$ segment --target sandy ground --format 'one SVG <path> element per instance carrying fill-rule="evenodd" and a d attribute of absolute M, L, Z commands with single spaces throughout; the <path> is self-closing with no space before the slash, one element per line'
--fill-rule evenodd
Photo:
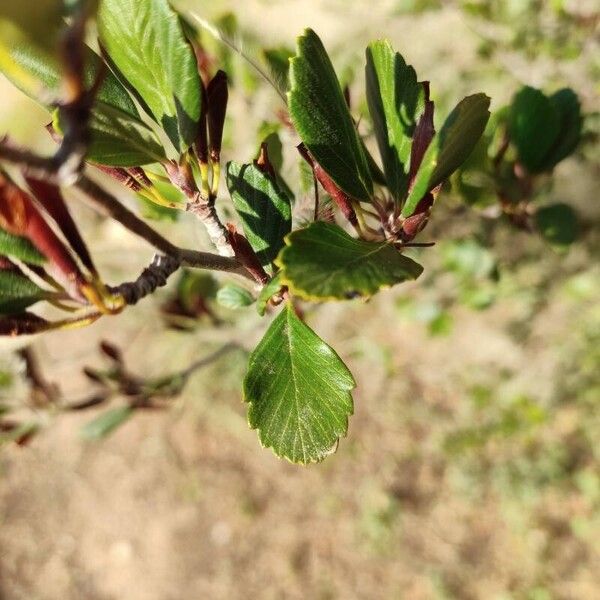
<path fill-rule="evenodd" d="M 600 596 L 600 480 L 597 449 L 598 413 L 579 384 L 585 374 L 592 380 L 597 353 L 587 356 L 600 339 L 600 318 L 595 300 L 600 284 L 600 272 L 589 264 L 598 250 L 579 248 L 562 258 L 518 234 L 501 254 L 516 290 L 483 313 L 452 306 L 453 327 L 449 335 L 431 338 L 424 323 L 404 317 L 400 308 L 406 298 L 423 301 L 456 285 L 451 280 L 432 285 L 412 285 L 382 295 L 367 304 L 355 302 L 327 306 L 308 314 L 311 325 L 340 352 L 358 379 L 355 416 L 337 454 L 320 465 L 302 469 L 280 461 L 259 446 L 255 433 L 248 429 L 239 390 L 245 362 L 241 354 L 230 355 L 196 376 L 168 413 L 141 413 L 102 443 L 84 443 L 78 432 L 93 414 L 61 416 L 26 448 L 5 446 L 0 453 L 0 600 L 344 599 L 592 600 Z M 316 27 L 347 62 L 347 45 L 386 35 L 446 93 L 461 94 L 483 89 L 503 103 L 519 79 L 528 79 L 530 65 L 512 59 L 508 78 L 500 80 L 482 69 L 472 82 L 459 75 L 475 65 L 477 37 L 453 8 L 416 17 L 388 16 L 391 2 L 255 1 L 245 3 L 239 19 L 270 42 L 290 40 L 304 24 Z M 164 373 L 184 366 L 231 336 L 250 347 L 265 325 L 243 316 L 238 327 L 201 328 L 194 333 L 163 332 L 156 302 L 147 301 L 118 318 L 103 320 L 86 331 L 52 334 L 35 342 L 45 368 L 71 398 L 82 394 L 88 385 L 79 371 L 84 364 L 98 364 L 97 341 L 106 338 L 123 346 L 129 363 L 140 374 Z M 133 276 L 148 258 L 148 251 L 110 225 L 92 223 L 100 261 L 115 277 Z M 522 406 L 544 410 L 543 421 L 507 434 L 502 430 L 464 451 L 449 451 L 448 440 L 520 412 Z M 578 173 L 577 198 L 591 194 L 595 185 L 588 172 L 572 165 L 560 172 L 555 194 L 574 193 L 570 183 Z M 532 84 L 555 80 L 562 70 L 540 60 Z M 569 83 L 591 93 L 578 69 Z M 251 133 L 241 131 L 240 148 L 251 147 Z M 480 389 L 491 389 L 486 406 L 478 405 Z M 186 238 L 194 225 L 186 221 L 176 235 Z M 245 106 L 258 119 L 258 107 Z"/>

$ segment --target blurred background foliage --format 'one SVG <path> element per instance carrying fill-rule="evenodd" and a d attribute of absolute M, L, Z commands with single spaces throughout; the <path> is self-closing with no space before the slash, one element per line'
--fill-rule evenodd
<path fill-rule="evenodd" d="M 176 3 L 215 22 L 258 60 L 281 66 L 299 31 L 309 25 L 321 34 L 351 95 L 355 114 L 366 114 L 363 89 L 364 47 L 369 40 L 388 36 L 421 77 L 432 80 L 432 94 L 443 115 L 463 95 L 481 90 L 493 97 L 492 111 L 507 105 L 524 84 L 552 93 L 566 86 L 577 91 L 584 115 L 582 144 L 537 189 L 536 204 L 566 204 L 577 212 L 579 236 L 573 245 L 556 244 L 518 228 L 489 208 L 494 203 L 466 204 L 459 180 L 446 187 L 426 237 L 437 242 L 433 249 L 413 250 L 426 269 L 418 283 L 401 286 L 366 303 L 356 301 L 311 308 L 306 319 L 347 360 L 359 383 L 349 435 L 326 463 L 305 470 L 280 462 L 256 444 L 255 433 L 248 431 L 239 394 L 245 354 L 237 350 L 195 375 L 169 412 L 144 411 L 101 442 L 82 441 L 79 433 L 91 415 L 39 413 L 24 374 L 24 359 L 6 344 L 0 359 L 0 412 L 10 411 L 44 428 L 26 448 L 5 444 L 0 453 L 0 598 L 111 598 L 348 598 L 584 600 L 598 597 L 600 564 L 600 327 L 598 97 L 599 89 L 598 4 L 584 0 L 380 0 L 298 0 L 234 2 L 182 0 Z M 52 334 L 33 342 L 46 378 L 75 400 L 91 389 L 81 367 L 102 365 L 96 347 L 105 338 L 121 348 L 129 366 L 143 378 L 177 372 L 231 338 L 250 348 L 262 333 L 253 308 L 232 308 L 231 295 L 216 291 L 229 280 L 187 273 L 149 300 L 85 331 Z M 248 162 L 268 134 L 271 154 L 298 195 L 294 214 L 299 220 L 310 213 L 311 180 L 303 176 L 287 130 L 278 127 L 276 94 L 238 57 L 203 35 L 206 48 L 234 82 L 225 136 L 226 158 Z M 134 276 L 148 260 L 148 250 L 121 230 L 73 202 L 101 268 L 115 282 Z M 49 150 L 44 112 L 1 80 L 0 128 L 26 144 Z M 193 218 L 144 203 L 139 210 L 179 242 L 208 247 Z"/>

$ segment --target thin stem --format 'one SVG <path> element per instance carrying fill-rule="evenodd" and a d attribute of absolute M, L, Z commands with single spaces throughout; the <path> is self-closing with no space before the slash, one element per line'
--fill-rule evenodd
<path fill-rule="evenodd" d="M 131 211 L 114 198 L 114 196 L 105 190 L 84 174 L 73 186 L 83 192 L 96 207 L 100 207 L 106 214 L 116 220 L 137 236 L 142 238 L 162 252 L 171 256 L 176 256 L 178 252 L 178 248 L 139 218 Z"/>
<path fill-rule="evenodd" d="M 198 370 L 214 362 L 225 354 L 237 349 L 244 349 L 237 342 L 229 342 L 214 352 L 198 360 L 185 369 L 181 374 L 185 381 Z"/>
<path fill-rule="evenodd" d="M 202 252 L 179 248 L 161 235 L 119 202 L 114 196 L 105 190 L 88 177 L 84 175 L 75 183 L 75 187 L 85 194 L 91 203 L 119 222 L 127 229 L 146 241 L 164 254 L 177 259 L 182 266 L 230 272 L 252 278 L 240 262 L 233 258 Z M 43 157 L 29 151 L 17 147 L 10 143 L 6 137 L 0 140 L 0 159 L 18 166 L 22 169 L 24 175 L 59 185 L 61 184 L 61 179 L 56 171 L 56 166 L 52 158 Z"/>

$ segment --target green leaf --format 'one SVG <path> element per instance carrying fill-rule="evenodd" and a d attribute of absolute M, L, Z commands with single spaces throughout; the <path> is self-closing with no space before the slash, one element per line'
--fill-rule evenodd
<path fill-rule="evenodd" d="M 0 314 L 7 314 L 20 313 L 28 307 L 48 297 L 48 292 L 42 289 L 23 275 L 17 272 L 0 270 Z"/>
<path fill-rule="evenodd" d="M 407 217 L 412 215 L 421 199 L 430 191 L 439 185 L 445 180 L 468 159 L 485 130 L 490 114 L 489 110 L 490 100 L 485 94 L 479 93 L 467 97 L 460 101 L 447 118 L 439 133 L 435 135 L 424 156 L 405 204 L 402 210 L 402 216 Z"/>
<path fill-rule="evenodd" d="M 257 311 L 260 316 L 264 316 L 269 300 L 279 291 L 282 286 L 280 281 L 281 277 L 281 273 L 279 272 L 263 287 L 258 296 L 256 305 Z"/>
<path fill-rule="evenodd" d="M 24 47 L 32 48 L 36 55 L 50 58 L 55 60 L 57 43 L 60 31 L 64 24 L 63 18 L 64 10 L 63 0 L 21 0 L 16 2 L 5 0 L 0 3 L 0 69 L 7 77 L 15 82 L 19 82 L 17 86 L 40 91 L 39 81 L 34 78 L 29 71 L 14 61 L 11 55 L 14 51 Z"/>
<path fill-rule="evenodd" d="M 561 116 L 557 107 L 542 91 L 525 85 L 515 96 L 512 102 L 509 119 L 509 135 L 517 149 L 519 161 L 531 172 L 535 173 L 543 171 L 545 167 L 545 158 L 554 146 L 560 132 Z"/>
<path fill-rule="evenodd" d="M 144 123 L 139 119 L 108 105 L 98 106 L 92 115 L 89 126 L 91 140 L 86 159 L 90 162 L 109 166 L 126 167 L 141 166 L 158 162 L 164 161 L 166 157 L 162 146 L 155 133 Z M 60 119 L 60 111 L 56 110 L 54 114 L 54 127 L 61 133 L 63 129 Z"/>
<path fill-rule="evenodd" d="M 294 55 L 294 51 L 287 47 L 281 46 L 279 47 L 263 49 L 263 56 L 275 80 L 284 88 L 288 88 L 289 62 Z"/>
<path fill-rule="evenodd" d="M 422 266 L 402 254 L 389 243 L 375 243 L 353 238 L 337 225 L 324 222 L 314 222 L 306 228 L 294 231 L 286 239 L 286 246 L 281 252 L 276 263 L 282 270 L 281 283 L 288 286 L 293 294 L 312 300 L 347 299 L 358 297 L 368 298 L 380 290 L 401 282 L 418 278 L 423 270 Z"/>
<path fill-rule="evenodd" d="M 1 229 L 0 230 L 0 255 L 9 256 L 30 264 L 41 266 L 46 262 L 46 257 L 38 251 L 36 247 L 26 238 L 13 235 Z"/>
<path fill-rule="evenodd" d="M 281 191 L 276 183 L 255 165 L 241 165 L 231 161 L 227 166 L 227 185 L 236 210 L 242 221 L 244 232 L 249 242 L 256 253 L 262 265 L 268 265 L 274 260 L 284 244 L 284 237 L 291 231 L 291 212 L 290 199 Z"/>
<path fill-rule="evenodd" d="M 217 302 L 223 307 L 234 310 L 247 307 L 254 302 L 254 298 L 248 290 L 237 285 L 232 284 L 228 284 L 219 289 L 217 296 Z"/>
<path fill-rule="evenodd" d="M 535 215 L 536 224 L 538 229 L 546 240 L 552 244 L 558 246 L 567 246 L 573 243 L 577 239 L 579 231 L 579 227 L 576 214 L 571 207 L 563 203 L 558 203 L 538 209 Z"/>
<path fill-rule="evenodd" d="M 560 130 L 554 145 L 544 160 L 544 170 L 550 170 L 567 157 L 574 152 L 580 141 L 583 122 L 580 103 L 577 94 L 569 88 L 565 88 L 558 91 L 550 97 L 550 101 L 558 112 L 560 125 Z"/>
<path fill-rule="evenodd" d="M 321 41 L 312 29 L 306 29 L 303 35 L 298 38 L 297 53 L 290 61 L 290 83 L 291 89 L 288 93 L 290 117 L 300 137 L 314 158 L 340 188 L 350 196 L 359 200 L 369 200 L 372 195 L 373 187 L 370 171 L 359 136 L 349 111 L 332 64 Z"/>
<path fill-rule="evenodd" d="M 356 384 L 351 374 L 338 355 L 305 324 L 297 317 L 292 306 L 288 304 L 275 319 L 259 344 L 250 357 L 248 371 L 244 380 L 244 400 L 249 403 L 248 420 L 250 427 L 257 430 L 262 446 L 272 448 L 275 454 L 294 463 L 306 464 L 321 461 L 336 449 L 339 438 L 347 434 L 348 418 L 353 412 L 353 403 L 351 393 Z"/>
<path fill-rule="evenodd" d="M 200 114 L 201 92 L 196 60 L 192 49 L 185 37 L 178 16 L 171 8 L 167 0 L 102 0 L 98 16 L 98 26 L 101 41 L 112 61 L 149 108 L 152 115 L 165 131 L 177 150 L 183 152 L 195 141 Z"/>
<path fill-rule="evenodd" d="M 22 43 L 9 47 L 5 56 L 5 62 L 0 59 L 0 70 L 20 89 L 27 95 L 49 109 L 53 99 L 49 97 L 49 92 L 53 95 L 58 96 L 61 90 L 61 67 L 57 58 L 40 52 L 34 45 Z M 134 103 L 127 91 L 114 74 L 108 71 L 105 75 L 97 95 L 94 112 L 102 110 L 103 105 L 111 106 L 135 117 L 139 116 Z M 84 75 L 86 86 L 91 86 L 95 80 L 101 68 L 102 61 L 95 52 L 87 47 L 85 56 L 86 67 Z"/>
<path fill-rule="evenodd" d="M 366 81 L 367 85 L 367 100 L 383 165 L 388 187 L 394 198 L 398 201 L 405 196 L 407 190 L 413 132 L 424 105 L 423 87 L 417 81 L 415 70 L 407 64 L 399 53 L 395 53 L 390 43 L 386 39 L 371 43 L 367 49 Z"/>
<path fill-rule="evenodd" d="M 101 439 L 113 432 L 130 418 L 133 413 L 133 409 L 128 405 L 117 407 L 104 412 L 84 426 L 81 431 L 81 436 L 85 439 L 92 441 Z"/>
<path fill-rule="evenodd" d="M 109 70 L 105 75 L 94 106 L 90 123 L 91 143 L 88 153 L 88 159 L 92 162 L 113 166 L 138 166 L 165 159 L 164 151 L 157 137 L 140 119 L 135 104 L 124 87 Z M 10 80 L 25 93 L 50 110 L 52 102 L 51 94 L 58 96 L 61 89 L 61 69 L 56 58 L 39 52 L 34 46 L 22 44 L 10 48 L 7 55 L 8 68 L 2 70 Z M 85 79 L 88 86 L 92 85 L 101 67 L 101 60 L 92 50 L 87 48 Z M 53 115 L 54 125 L 58 132 L 62 132 L 59 111 L 55 110 Z M 19 72 L 26 73 L 28 78 L 18 77 Z"/>
<path fill-rule="evenodd" d="M 176 208 L 172 208 L 162 205 L 150 200 L 144 196 L 138 193 L 137 196 L 141 216 L 147 219 L 157 221 L 164 221 L 173 223 L 177 221 L 180 214 L 180 210 Z"/>
<path fill-rule="evenodd" d="M 205 300 L 215 298 L 218 290 L 215 278 L 208 272 L 186 270 L 182 271 L 177 287 L 177 296 L 183 308 L 191 313 L 197 311 L 199 303 Z"/>

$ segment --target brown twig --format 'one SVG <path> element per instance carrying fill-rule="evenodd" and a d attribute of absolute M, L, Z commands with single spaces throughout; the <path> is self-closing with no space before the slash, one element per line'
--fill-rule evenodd
<path fill-rule="evenodd" d="M 252 277 L 243 266 L 235 258 L 179 248 L 166 239 L 119 202 L 112 194 L 105 190 L 87 176 L 82 175 L 73 187 L 82 191 L 92 204 L 119 222 L 127 229 L 153 246 L 164 254 L 178 259 L 182 266 L 212 270 L 226 271 L 244 276 L 248 278 Z M 37 178 L 51 183 L 60 184 L 60 179 L 56 171 L 52 158 L 43 157 L 29 151 L 17 147 L 6 138 L 0 140 L 0 160 L 12 163 L 20 167 L 24 175 Z"/>

